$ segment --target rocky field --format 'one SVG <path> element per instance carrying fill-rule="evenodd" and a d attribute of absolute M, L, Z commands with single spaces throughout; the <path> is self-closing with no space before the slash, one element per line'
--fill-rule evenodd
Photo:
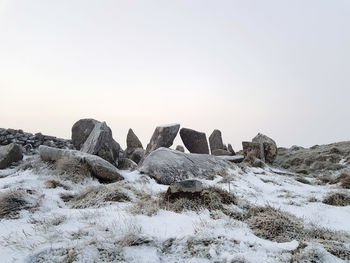
<path fill-rule="evenodd" d="M 127 136 L 127 147 L 124 151 L 112 136 L 112 132 L 106 123 L 90 119 L 84 119 L 75 123 L 72 129 L 72 141 L 64 141 L 68 146 L 37 142 L 32 144 L 29 151 L 10 137 L 7 145 L 0 147 L 0 246 L 1 262 L 350 262 L 350 142 L 315 146 L 308 149 L 296 146 L 289 148 L 278 148 L 275 142 L 265 135 L 259 134 L 250 142 L 242 142 L 243 150 L 235 152 L 230 144 L 226 146 L 222 141 L 220 130 L 215 130 L 209 137 L 209 144 L 205 134 L 176 124 L 157 127 L 149 143 L 145 149 L 131 128 Z M 170 149 L 178 132 L 188 152 L 181 145 Z"/>

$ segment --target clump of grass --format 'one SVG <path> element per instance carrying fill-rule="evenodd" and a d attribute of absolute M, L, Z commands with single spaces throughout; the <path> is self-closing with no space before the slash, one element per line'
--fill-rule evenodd
<path fill-rule="evenodd" d="M 27 199 L 27 194 L 25 191 L 21 190 L 16 190 L 18 191 L 10 191 L 2 193 L 0 193 L 0 219 L 11 219 L 18 218 L 18 215 L 21 210 L 25 209 L 29 209 L 34 207 L 34 205 L 30 203 Z"/>
<path fill-rule="evenodd" d="M 344 173 L 340 174 L 335 180 L 334 178 L 334 183 L 340 183 L 340 186 L 346 189 L 350 189 L 350 174 L 348 173 Z"/>
<path fill-rule="evenodd" d="M 123 189 L 119 185 L 115 184 L 109 184 L 107 185 L 90 186 L 86 189 L 77 195 L 69 199 L 68 203 L 70 203 L 72 208 L 76 208 L 80 209 L 83 208 L 96 207 L 100 207 L 106 205 L 106 202 L 116 202 L 131 201 L 128 195 L 124 193 Z"/>
<path fill-rule="evenodd" d="M 50 180 L 48 180 L 44 183 L 46 188 L 53 189 L 59 187 L 60 187 L 66 190 L 69 190 L 69 187 L 68 186 L 63 184 L 56 180 L 52 179 Z"/>
<path fill-rule="evenodd" d="M 160 209 L 169 210 L 179 213 L 183 211 L 199 211 L 203 209 L 214 210 L 220 210 L 227 211 L 223 205 L 236 204 L 236 198 L 233 194 L 226 191 L 220 188 L 216 187 L 207 187 L 201 192 L 195 195 L 188 195 L 180 196 L 176 198 L 171 198 L 165 193 L 161 193 L 155 196 L 141 199 L 133 204 L 130 208 L 130 212 L 134 214 L 144 214 L 150 216 L 156 214 Z"/>
<path fill-rule="evenodd" d="M 268 206 L 266 207 L 259 207 L 251 208 L 246 215 L 248 224 L 253 231 L 255 235 L 262 238 L 278 242 L 287 242 L 297 238 L 300 232 L 303 230 L 302 223 L 299 219 L 294 216 Z"/>
<path fill-rule="evenodd" d="M 350 194 L 346 193 L 338 192 L 334 192 L 336 193 L 332 193 L 325 197 L 323 201 L 322 202 L 329 205 L 338 206 L 346 206 L 350 205 Z"/>

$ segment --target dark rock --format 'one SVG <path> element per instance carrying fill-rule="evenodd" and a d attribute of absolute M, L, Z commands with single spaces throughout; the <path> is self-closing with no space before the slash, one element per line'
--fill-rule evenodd
<path fill-rule="evenodd" d="M 232 153 L 223 149 L 214 149 L 216 150 L 212 150 L 211 154 L 217 156 L 231 156 L 232 154 Z"/>
<path fill-rule="evenodd" d="M 0 169 L 4 169 L 9 167 L 12 163 L 22 160 L 23 158 L 22 150 L 20 146 L 16 144 L 8 144 L 10 145 L 0 147 Z"/>
<path fill-rule="evenodd" d="M 196 154 L 184 153 L 166 148 L 160 148 L 152 152 L 147 156 L 146 156 L 142 164 L 138 169 L 142 173 L 144 173 L 155 179 L 159 183 L 169 185 L 175 182 L 185 180 L 191 178 L 209 178 L 218 174 L 222 175 L 224 173 L 233 165 L 215 156 L 207 154 Z"/>
<path fill-rule="evenodd" d="M 94 128 L 82 146 L 80 150 L 83 152 L 99 156 L 114 165 L 118 164 L 120 146 L 113 138 L 111 129 L 107 126 L 105 122 L 96 123 Z"/>
<path fill-rule="evenodd" d="M 127 143 L 126 156 L 129 157 L 130 157 L 134 150 L 138 148 L 142 148 L 143 150 L 143 146 L 141 142 L 133 131 L 132 129 L 129 129 L 127 136 L 126 143 Z"/>
<path fill-rule="evenodd" d="M 141 160 L 142 160 L 145 155 L 146 151 L 145 150 L 141 148 L 138 148 L 134 150 L 130 157 L 131 160 L 138 164 L 139 164 Z"/>
<path fill-rule="evenodd" d="M 161 147 L 165 147 L 168 148 L 173 145 L 173 142 L 177 134 L 180 127 L 180 125 L 178 124 L 172 124 L 170 125 L 160 126 L 156 127 L 149 144 L 147 146 L 146 150 L 146 154 L 147 154 Z"/>
<path fill-rule="evenodd" d="M 205 133 L 186 128 L 182 128 L 180 131 L 180 136 L 185 146 L 191 154 L 192 153 L 209 154 L 209 149 L 207 139 Z"/>
<path fill-rule="evenodd" d="M 185 152 L 185 150 L 183 146 L 179 145 L 177 145 L 176 148 L 176 150 L 181 152 Z"/>
<path fill-rule="evenodd" d="M 234 152 L 233 148 L 231 144 L 228 144 L 228 151 L 231 152 L 232 155 L 236 155 L 235 150 Z"/>
<path fill-rule="evenodd" d="M 212 155 L 214 150 L 224 150 L 224 146 L 222 138 L 222 135 L 220 130 L 215 129 L 209 137 L 209 142 L 211 153 Z"/>
<path fill-rule="evenodd" d="M 272 164 L 275 159 L 277 155 L 277 146 L 274 140 L 263 134 L 260 133 L 252 139 L 252 142 L 263 144 L 264 154 L 265 159 L 260 159 L 266 162 Z"/>
<path fill-rule="evenodd" d="M 72 142 L 74 146 L 77 150 L 80 150 L 82 146 L 89 136 L 97 123 L 99 123 L 99 121 L 92 119 L 81 119 L 74 124 L 72 128 Z"/>

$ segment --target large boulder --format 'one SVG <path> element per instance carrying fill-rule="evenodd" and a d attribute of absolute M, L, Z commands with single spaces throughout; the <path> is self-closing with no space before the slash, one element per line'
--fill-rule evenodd
<path fill-rule="evenodd" d="M 210 146 L 211 154 L 213 154 L 213 151 L 218 150 L 225 150 L 222 138 L 222 135 L 220 130 L 215 129 L 209 137 L 209 144 Z"/>
<path fill-rule="evenodd" d="M 134 150 L 138 148 L 142 148 L 143 150 L 143 146 L 141 142 L 133 131 L 132 129 L 129 129 L 127 136 L 126 143 L 127 143 L 126 156 L 127 157 L 129 158 L 134 151 Z"/>
<path fill-rule="evenodd" d="M 75 150 L 67 150 L 55 148 L 50 147 L 41 145 L 39 149 L 40 156 L 43 161 L 57 161 L 66 158 L 78 161 L 78 163 L 86 164 L 92 175 L 98 179 L 103 182 L 113 182 L 118 181 L 124 179 L 117 168 L 107 161 L 98 156 L 90 154 Z"/>
<path fill-rule="evenodd" d="M 259 143 L 263 145 L 265 160 L 268 163 L 273 163 L 277 155 L 277 145 L 275 141 L 264 134 L 258 133 L 258 135 L 253 138 L 252 141 L 252 142 L 257 143 Z"/>
<path fill-rule="evenodd" d="M 207 140 L 206 135 L 205 133 L 196 131 L 188 128 L 182 128 L 180 131 L 180 136 L 185 146 L 191 154 L 192 153 L 209 154 L 209 149 Z"/>
<path fill-rule="evenodd" d="M 215 156 L 204 154 L 197 154 L 183 153 L 179 151 L 166 148 L 160 148 L 155 151 L 151 152 L 144 160 L 142 164 L 138 169 L 141 173 L 147 174 L 153 178 L 159 183 L 169 185 L 173 183 L 191 178 L 209 178 L 218 174 L 222 174 L 226 172 L 228 168 L 229 168 L 233 165 Z"/>
<path fill-rule="evenodd" d="M 179 130 L 180 126 L 179 124 L 169 124 L 171 125 L 157 126 L 146 149 L 146 154 L 147 154 L 159 148 L 164 147 L 168 148 L 169 147 L 173 145 L 173 142 Z"/>
<path fill-rule="evenodd" d="M 87 139 L 97 123 L 99 123 L 99 121 L 92 119 L 81 119 L 74 124 L 72 128 L 72 144 L 74 145 L 75 149 L 80 150 L 82 146 Z"/>
<path fill-rule="evenodd" d="M 105 122 L 96 123 L 94 128 L 82 146 L 80 150 L 83 152 L 99 156 L 114 165 L 118 164 L 120 145 L 114 140 L 112 136 L 112 132 Z"/>
<path fill-rule="evenodd" d="M 12 143 L 11 144 L 4 146 L 0 146 L 0 169 L 4 169 L 9 167 L 12 163 L 22 160 L 23 158 L 22 150 L 20 146 L 16 144 Z"/>
<path fill-rule="evenodd" d="M 243 153 L 246 158 L 248 155 L 252 158 L 253 157 L 257 158 L 263 161 L 265 161 L 265 158 L 263 146 L 261 143 L 253 142 L 249 142 L 243 141 L 245 142 L 242 142 L 243 149 Z"/>

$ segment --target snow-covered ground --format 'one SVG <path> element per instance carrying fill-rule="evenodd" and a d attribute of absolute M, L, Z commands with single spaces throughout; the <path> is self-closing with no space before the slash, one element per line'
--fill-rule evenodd
<path fill-rule="evenodd" d="M 23 170 L 11 169 L 0 171 L 0 194 L 12 190 L 23 190 L 30 193 L 29 202 L 39 202 L 35 209 L 21 211 L 17 219 L 0 219 L 0 262 L 216 262 L 291 262 L 291 257 L 300 247 L 300 242 L 295 240 L 284 243 L 278 243 L 257 237 L 245 222 L 237 220 L 219 211 L 202 210 L 198 212 L 190 211 L 178 213 L 165 209 L 160 209 L 154 214 L 150 216 L 135 211 L 134 204 L 144 198 L 152 198 L 167 190 L 167 186 L 158 184 L 152 179 L 135 171 L 131 172 L 123 171 L 124 180 L 113 184 L 130 197 L 130 201 L 97 203 L 87 208 L 72 208 L 71 204 L 62 200 L 61 195 L 76 194 L 90 187 L 96 187 L 100 185 L 98 181 L 93 179 L 86 179 L 76 184 L 67 178 L 62 179 L 48 168 Z M 244 169 L 238 168 L 230 170 L 231 183 L 221 182 L 223 178 L 217 175 L 214 180 L 201 180 L 204 184 L 220 187 L 235 194 L 238 199 L 238 205 L 232 205 L 231 209 L 239 211 L 245 206 L 270 206 L 291 213 L 304 221 L 306 225 L 312 225 L 350 234 L 350 206 L 340 207 L 323 204 L 321 200 L 329 193 L 341 189 L 336 185 L 326 185 L 306 184 L 296 181 L 293 176 L 283 175 L 276 170 L 244 167 Z M 317 252 L 317 262 L 346 262 L 327 252 L 321 243 L 312 242 L 303 250 L 311 256 Z M 48 188 L 47 181 L 52 179 L 57 180 L 65 187 Z M 350 249 L 350 243 L 343 244 Z"/>

